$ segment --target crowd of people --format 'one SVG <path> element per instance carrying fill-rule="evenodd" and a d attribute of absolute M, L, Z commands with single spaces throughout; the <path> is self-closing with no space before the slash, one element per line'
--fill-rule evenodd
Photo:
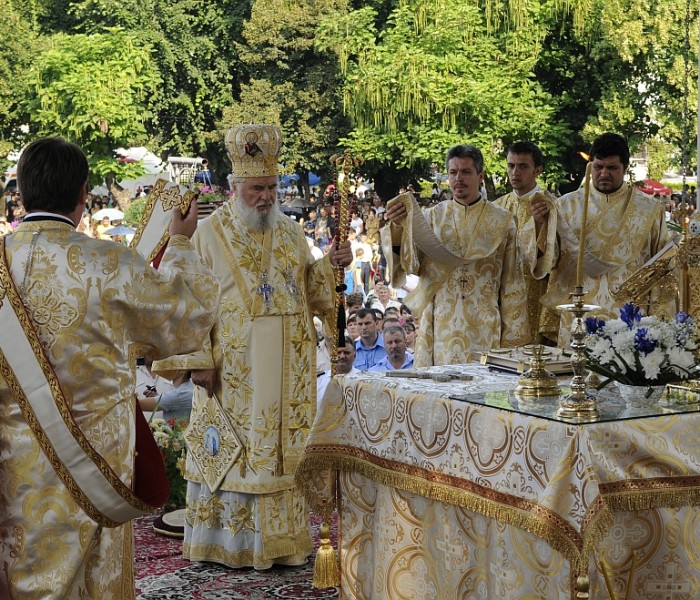
<path fill-rule="evenodd" d="M 232 198 L 198 225 L 196 204 L 184 217 L 174 209 L 169 232 L 170 240 L 158 271 L 128 249 L 80 234 L 75 228 L 104 207 L 104 199 L 88 201 L 87 160 L 79 148 L 58 138 L 39 139 L 24 150 L 17 171 L 22 199 L 11 197 L 13 216 L 25 212 L 13 235 L 1 237 L 0 279 L 13 302 L 0 304 L 2 322 L 18 319 L 33 351 L 25 358 L 55 384 L 47 385 L 73 433 L 87 442 L 71 456 L 55 456 L 34 413 L 50 404 L 24 372 L 2 383 L 7 392 L 0 395 L 0 439 L 4 440 L 0 503 L 3 509 L 0 581 L 16 597 L 69 598 L 133 598 L 131 531 L 126 518 L 92 502 L 72 480 L 72 466 L 84 454 L 129 487 L 135 482 L 135 395 L 146 410 L 159 408 L 153 398 L 169 394 L 168 412 L 190 411 L 193 428 L 183 472 L 188 484 L 183 553 L 187 559 L 255 569 L 304 564 L 312 549 L 306 500 L 294 483 L 294 474 L 323 393 L 331 381 L 329 355 L 336 348 L 338 374 L 377 372 L 468 362 L 477 351 L 535 343 L 566 344 L 570 322 L 555 310 L 578 284 L 588 293 L 586 301 L 600 306 L 599 317 L 610 317 L 623 301 L 611 292 L 670 242 L 664 204 L 624 182 L 630 159 L 626 139 L 610 132 L 595 139 L 590 150 L 590 195 L 580 189 L 558 198 L 537 183 L 545 165 L 539 147 L 528 141 L 517 142 L 508 149 L 506 161 L 512 192 L 490 203 L 484 195 L 484 157 L 478 148 L 463 143 L 446 150 L 445 165 L 450 193 L 429 199 L 425 208 L 410 189 L 385 203 L 366 186 L 353 211 L 349 239 L 340 245 L 335 241 L 336 211 L 333 188 L 300 216 L 293 210 L 294 193 L 279 203 L 278 166 L 282 137 L 276 125 L 252 124 L 232 127 L 224 137 L 232 166 Z M 336 334 L 335 274 L 345 271 L 346 330 Z M 647 313 L 671 311 L 651 290 L 646 301 Z M 66 554 L 59 560 L 46 539 L 61 541 Z M 138 383 L 133 348 L 145 351 Z M 34 493 L 51 495 L 51 503 L 34 502 Z M 172 388 L 160 384 L 158 376 L 173 381 Z M 28 315 L 10 313 L 24 305 Z"/>

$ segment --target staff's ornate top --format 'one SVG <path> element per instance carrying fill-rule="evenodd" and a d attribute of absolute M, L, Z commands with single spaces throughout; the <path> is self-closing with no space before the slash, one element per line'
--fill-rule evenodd
<path fill-rule="evenodd" d="M 225 137 L 225 143 L 232 166 L 233 177 L 264 177 L 277 175 L 278 169 L 278 161 L 281 145 L 281 131 L 277 125 L 265 124 L 247 124 L 235 126 L 228 130 Z"/>

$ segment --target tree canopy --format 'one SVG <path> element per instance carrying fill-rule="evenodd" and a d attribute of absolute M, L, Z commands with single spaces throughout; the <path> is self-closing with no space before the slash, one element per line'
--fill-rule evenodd
<path fill-rule="evenodd" d="M 694 2 L 670 0 L 227 0 L 209 4 L 192 0 L 11 0 L 5 16 L 9 23 L 0 52 L 0 154 L 20 147 L 36 135 L 63 135 L 86 148 L 97 176 L 119 176 L 124 166 L 113 159 L 118 146 L 145 145 L 159 155 L 206 155 L 214 171 L 224 176 L 229 168 L 222 142 L 224 130 L 235 122 L 271 120 L 280 124 L 284 134 L 283 165 L 285 173 L 314 171 L 330 178 L 329 157 L 347 147 L 367 159 L 362 170 L 385 186 L 385 196 L 410 179 L 430 175 L 432 165 L 441 166 L 447 146 L 466 141 L 483 149 L 489 173 L 505 176 L 504 150 L 517 139 L 529 139 L 540 145 L 547 159 L 547 182 L 571 182 L 581 175 L 583 164 L 575 151 L 587 148 L 595 134 L 612 129 L 628 137 L 634 150 L 646 150 L 653 175 L 681 164 L 684 150 L 694 160 L 697 96 L 698 6 Z"/>

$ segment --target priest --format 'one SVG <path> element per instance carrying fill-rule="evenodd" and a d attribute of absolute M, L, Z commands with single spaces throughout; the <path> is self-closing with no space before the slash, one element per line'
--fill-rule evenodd
<path fill-rule="evenodd" d="M 542 173 L 544 164 L 542 152 L 537 145 L 529 141 L 518 141 L 508 148 L 506 159 L 507 163 L 507 172 L 512 191 L 496 200 L 496 204 L 509 211 L 514 216 L 518 233 L 518 247 L 521 257 L 527 289 L 528 333 L 529 340 L 533 343 L 540 343 L 539 327 L 542 308 L 540 301 L 547 288 L 548 276 L 556 261 L 557 252 L 555 199 L 547 190 L 540 187 L 536 179 Z"/>
<path fill-rule="evenodd" d="M 253 124 L 237 126 L 228 131 L 225 140 L 232 166 L 235 197 L 202 222 L 192 243 L 222 282 L 222 303 L 207 345 L 195 355 L 174 357 L 153 366 L 158 371 L 170 373 L 174 369 L 191 370 L 194 384 L 192 418 L 185 473 L 188 485 L 183 554 L 189 560 L 217 562 L 235 568 L 269 569 L 273 565 L 303 565 L 312 549 L 307 506 L 295 487 L 293 476 L 316 411 L 316 335 L 312 317 L 317 314 L 331 332 L 334 312 L 334 267 L 350 264 L 353 255 L 348 241 L 339 249 L 333 244 L 324 259 L 313 259 L 300 225 L 282 214 L 276 202 L 278 157 L 281 145 L 281 131 L 274 125 Z"/>
<path fill-rule="evenodd" d="M 410 193 L 402 194 L 388 203 L 386 215 L 391 227 L 384 227 L 382 241 L 393 288 L 400 288 L 407 274 L 412 273 L 420 276 L 420 286 L 404 300 L 414 313 L 420 314 L 421 329 L 416 344 L 414 363 L 416 367 L 467 362 L 472 352 L 520 345 L 527 341 L 527 307 L 522 265 L 517 250 L 517 232 L 514 216 L 482 197 L 480 191 L 484 177 L 482 152 L 471 145 L 457 145 L 448 150 L 446 158 L 448 180 L 454 199 L 440 203 L 422 212 Z"/>
<path fill-rule="evenodd" d="M 136 351 L 154 359 L 197 349 L 209 331 L 219 299 L 219 283 L 192 248 L 189 238 L 197 226 L 197 205 L 191 206 L 185 218 L 174 208 L 170 228 L 170 240 L 157 272 L 139 254 L 111 241 L 95 240 L 75 230 L 86 208 L 89 162 L 79 147 L 60 138 L 42 138 L 26 146 L 18 163 L 18 182 L 28 215 L 14 233 L 0 239 L 0 278 L 4 297 L 0 307 L 0 582 L 0 597 L 14 599 L 133 600 L 135 596 L 133 562 L 133 532 L 129 519 L 154 509 L 141 502 L 156 486 L 144 459 L 150 456 L 138 445 L 140 430 L 153 445 L 153 437 L 134 400 Z"/>
<path fill-rule="evenodd" d="M 583 290 L 586 294 L 585 301 L 602 307 L 596 315 L 605 318 L 620 316 L 617 311 L 628 299 L 614 297 L 613 292 L 669 242 L 663 204 L 626 183 L 625 176 L 631 159 L 627 141 L 616 133 L 605 133 L 594 140 L 590 150 L 591 170 L 591 184 L 588 202 L 583 261 Z M 547 292 L 542 303 L 550 309 L 570 301 L 569 296 L 576 285 L 577 260 L 584 204 L 584 186 L 559 198 L 557 228 L 561 245 L 559 261 L 551 274 Z M 653 289 L 642 302 L 644 311 L 671 315 L 675 310 L 671 303 L 658 302 L 657 292 Z M 558 331 L 552 331 L 548 337 L 558 338 L 560 346 L 568 344 L 571 322 L 570 313 L 563 313 Z"/>

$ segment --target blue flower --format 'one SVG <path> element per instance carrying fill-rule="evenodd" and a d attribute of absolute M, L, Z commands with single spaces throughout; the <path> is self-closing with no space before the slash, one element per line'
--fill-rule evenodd
<path fill-rule="evenodd" d="M 621 320 L 627 324 L 630 329 L 632 329 L 635 323 L 640 321 L 642 317 L 641 312 L 639 307 L 631 303 L 627 303 L 620 309 L 620 314 Z"/>
<path fill-rule="evenodd" d="M 596 334 L 599 330 L 605 326 L 605 321 L 601 319 L 594 317 L 587 317 L 585 320 L 586 334 L 591 335 Z"/>
<path fill-rule="evenodd" d="M 649 333 L 647 328 L 643 327 L 636 331 L 634 340 L 635 344 L 635 349 L 639 352 L 647 355 L 654 351 L 659 344 L 657 340 L 649 337 Z"/>
<path fill-rule="evenodd" d="M 681 311 L 676 314 L 675 319 L 678 324 L 687 324 L 692 326 L 694 323 L 693 317 L 688 314 Z"/>

